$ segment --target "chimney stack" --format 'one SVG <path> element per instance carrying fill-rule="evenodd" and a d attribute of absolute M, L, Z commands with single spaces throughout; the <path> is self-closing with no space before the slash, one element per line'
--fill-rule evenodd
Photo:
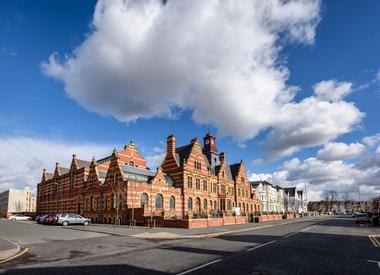
<path fill-rule="evenodd" d="M 171 135 L 167 137 L 167 155 L 170 156 L 175 156 L 176 144 L 176 139 L 174 135 Z"/>

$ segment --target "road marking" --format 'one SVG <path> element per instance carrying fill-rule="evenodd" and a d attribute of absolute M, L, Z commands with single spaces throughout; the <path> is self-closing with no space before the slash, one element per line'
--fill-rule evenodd
<path fill-rule="evenodd" d="M 246 251 L 250 251 L 263 247 L 276 242 L 276 240 L 274 240 L 260 245 L 258 246 L 256 246 L 246 250 Z"/>
<path fill-rule="evenodd" d="M 308 230 L 316 226 L 317 225 L 312 225 L 312 226 L 305 228 L 301 230 L 303 232 Z"/>
<path fill-rule="evenodd" d="M 375 247 L 380 247 L 380 243 L 377 239 L 376 237 L 378 236 L 375 235 L 370 235 L 368 236 L 372 243 Z"/>
<path fill-rule="evenodd" d="M 293 233 L 292 233 L 283 237 L 283 238 L 287 238 L 297 234 L 300 232 L 295 232 Z"/>
<path fill-rule="evenodd" d="M 177 275 L 181 275 L 189 273 L 202 268 L 213 264 L 221 261 L 221 259 L 217 259 L 219 260 L 215 260 L 213 261 L 202 265 L 183 272 L 177 274 Z"/>
<path fill-rule="evenodd" d="M 376 263 L 377 263 L 377 264 L 380 270 L 380 261 L 368 260 L 367 261 L 367 262 Z"/>
<path fill-rule="evenodd" d="M 22 250 L 21 253 L 19 253 L 11 257 L 4 260 L 0 261 L 0 264 L 7 262 L 20 256 L 26 253 L 26 252 L 30 249 L 26 248 Z"/>

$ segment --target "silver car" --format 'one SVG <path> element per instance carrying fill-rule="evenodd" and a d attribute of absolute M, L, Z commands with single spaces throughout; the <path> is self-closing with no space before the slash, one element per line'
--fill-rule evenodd
<path fill-rule="evenodd" d="M 86 225 L 90 224 L 90 219 L 85 218 L 80 215 L 73 213 L 64 213 L 62 214 L 57 214 L 56 219 L 57 217 L 57 224 L 61 225 L 66 226 L 70 224 L 81 224 Z"/>

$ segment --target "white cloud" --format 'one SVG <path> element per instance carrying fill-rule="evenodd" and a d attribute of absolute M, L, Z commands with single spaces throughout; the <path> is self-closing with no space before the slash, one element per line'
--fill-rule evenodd
<path fill-rule="evenodd" d="M 320 81 L 322 82 L 317 83 L 313 86 L 315 95 L 319 98 L 326 101 L 335 101 L 340 100 L 350 93 L 352 92 L 352 83 L 348 82 L 337 82 L 334 80 L 329 80 L 325 81 Z"/>
<path fill-rule="evenodd" d="M 35 191 L 37 183 L 41 181 L 42 171 L 45 167 L 49 171 L 54 172 L 56 161 L 62 165 L 67 167 L 70 165 L 73 153 L 76 153 L 78 158 L 90 161 L 93 155 L 100 158 L 112 152 L 112 146 L 106 146 L 95 144 L 75 144 L 70 142 L 60 141 L 55 141 L 43 139 L 23 137 L 2 137 L 0 140 L 0 169 L 1 173 L 0 178 L 0 192 L 10 188 L 20 189 L 29 188 Z"/>
<path fill-rule="evenodd" d="M 316 97 L 312 96 L 302 100 L 300 103 L 291 103 L 287 104 L 281 108 L 282 116 L 280 121 L 269 134 L 264 144 L 267 150 L 264 158 L 269 160 L 274 159 L 291 154 L 303 148 L 327 143 L 335 139 L 341 135 L 351 132 L 357 124 L 361 121 L 364 116 L 353 104 L 341 100 L 334 102 L 322 101 Z"/>
<path fill-rule="evenodd" d="M 272 179 L 272 175 L 267 173 L 268 174 L 262 173 L 257 174 L 255 173 L 251 173 L 248 178 L 249 178 L 250 181 L 262 181 L 266 180 L 267 181 L 271 181 Z"/>
<path fill-rule="evenodd" d="M 358 156 L 364 152 L 365 148 L 364 144 L 358 143 L 353 143 L 349 144 L 341 143 L 328 143 L 322 149 L 318 151 L 317 155 L 318 159 L 322 160 L 331 161 L 344 160 L 353 158 Z"/>
<path fill-rule="evenodd" d="M 380 144 L 380 134 L 375 134 L 377 135 L 370 136 L 363 138 L 363 142 L 369 147 L 372 147 L 378 144 L 379 142 Z"/>
<path fill-rule="evenodd" d="M 156 170 L 156 168 L 157 168 L 161 165 L 163 160 L 164 160 L 166 153 L 167 152 L 162 152 L 164 153 L 159 153 L 155 155 L 147 156 L 146 159 L 148 167 L 152 170 Z"/>
<path fill-rule="evenodd" d="M 370 199 L 377 195 L 380 195 L 380 152 L 376 150 L 375 152 L 366 152 L 366 155 L 352 163 L 347 163 L 341 160 L 333 161 L 327 161 L 315 158 L 309 158 L 302 160 L 295 158 L 285 162 L 277 171 L 273 173 L 272 178 L 273 182 L 282 186 L 297 186 L 301 187 L 308 182 L 308 192 L 313 192 L 313 199 L 321 199 L 321 194 L 326 190 L 334 190 L 341 194 L 348 193 L 355 199 L 358 199 L 359 190 L 361 194 L 361 199 Z"/>
<path fill-rule="evenodd" d="M 60 63 L 55 53 L 51 55 L 48 62 L 41 65 L 45 73 L 63 81 L 67 94 L 87 109 L 105 115 L 110 115 L 121 121 L 133 121 L 140 118 L 150 118 L 156 116 L 172 117 L 178 109 L 191 109 L 194 122 L 216 125 L 222 135 L 230 135 L 241 141 L 252 138 L 260 131 L 275 124 L 282 115 L 279 109 L 291 101 L 297 89 L 286 85 L 289 73 L 279 58 L 280 50 L 288 43 L 313 43 L 319 18 L 320 1 L 282 1 L 278 0 L 258 1 L 186 1 L 168 1 L 165 5 L 158 1 L 98 1 L 92 23 L 93 30 L 81 45 L 67 58 Z"/>
<path fill-rule="evenodd" d="M 349 82 L 323 81 L 315 85 L 315 95 L 296 103 L 293 99 L 299 88 L 286 85 L 290 73 L 280 55 L 282 48 L 291 43 L 310 44 L 314 42 L 316 27 L 320 19 L 320 1 L 283 1 L 279 0 L 255 1 L 218 0 L 202 1 L 168 1 L 165 5 L 160 1 L 115 1 L 98 1 L 92 23 L 92 31 L 81 45 L 68 57 L 60 63 L 56 54 L 51 55 L 48 62 L 41 64 L 45 73 L 62 81 L 67 94 L 86 109 L 127 122 L 143 118 L 176 116 L 176 110 L 192 110 L 192 119 L 197 123 L 217 126 L 220 134 L 231 136 L 241 145 L 247 140 L 254 138 L 259 132 L 271 127 L 272 131 L 264 144 L 268 151 L 266 159 L 275 158 L 290 154 L 302 148 L 326 143 L 345 133 L 350 132 L 363 116 L 353 104 L 343 101 L 343 97 L 351 91 L 353 85 Z"/>

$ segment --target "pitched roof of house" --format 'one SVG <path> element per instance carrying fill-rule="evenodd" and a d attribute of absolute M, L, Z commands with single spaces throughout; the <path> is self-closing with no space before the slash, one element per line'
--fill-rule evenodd
<path fill-rule="evenodd" d="M 54 177 L 54 173 L 49 172 L 45 172 L 46 180 L 49 180 L 53 178 Z"/>
<path fill-rule="evenodd" d="M 76 163 L 79 170 L 80 169 L 84 167 L 89 167 L 91 163 L 92 162 L 84 160 L 78 159 L 76 159 Z"/>
<path fill-rule="evenodd" d="M 177 161 L 179 164 L 183 163 L 184 158 L 185 160 L 189 158 L 193 144 L 189 143 L 191 144 L 189 144 L 176 148 L 176 157 Z"/>
<path fill-rule="evenodd" d="M 229 165 L 231 173 L 232 179 L 235 180 L 239 172 L 239 170 L 241 163 L 237 163 Z"/>
<path fill-rule="evenodd" d="M 61 175 L 68 173 L 70 170 L 71 169 L 61 166 L 58 165 L 57 168 L 60 176 Z"/>

